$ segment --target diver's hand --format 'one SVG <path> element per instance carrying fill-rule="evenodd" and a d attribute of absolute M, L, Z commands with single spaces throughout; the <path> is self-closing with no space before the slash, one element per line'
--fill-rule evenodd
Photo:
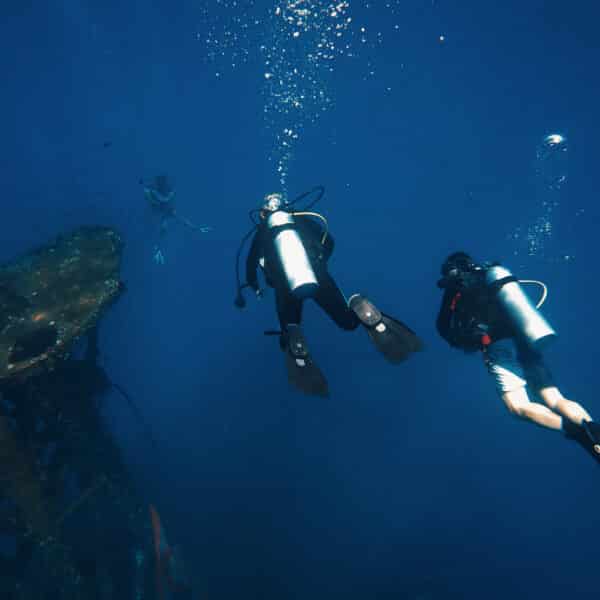
<path fill-rule="evenodd" d="M 264 296 L 264 290 L 260 289 L 262 288 L 258 288 L 256 289 L 255 290 L 255 294 L 258 300 L 262 299 Z"/>

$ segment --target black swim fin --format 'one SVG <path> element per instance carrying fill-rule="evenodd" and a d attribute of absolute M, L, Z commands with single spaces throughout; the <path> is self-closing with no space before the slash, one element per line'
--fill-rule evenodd
<path fill-rule="evenodd" d="M 389 362 L 396 364 L 404 361 L 413 353 L 423 350 L 423 344 L 417 335 L 405 324 L 379 311 L 370 301 L 359 294 L 355 294 L 350 299 L 348 303 L 349 308 L 354 312 L 367 331 L 374 344 Z"/>
<path fill-rule="evenodd" d="M 301 330 L 299 325 L 288 325 L 285 332 L 282 333 L 281 343 L 285 356 L 289 383 L 294 387 L 307 394 L 323 397 L 328 397 L 329 393 L 327 381 L 319 368 L 312 359 L 309 353 Z"/>
<path fill-rule="evenodd" d="M 572 439 L 578 443 L 600 464 L 600 424 L 593 421 L 585 421 L 579 426 L 563 416 L 563 430 L 567 439 Z"/>

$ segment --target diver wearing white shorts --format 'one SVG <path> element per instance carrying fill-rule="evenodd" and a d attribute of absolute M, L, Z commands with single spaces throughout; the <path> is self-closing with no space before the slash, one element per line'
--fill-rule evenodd
<path fill-rule="evenodd" d="M 563 431 L 568 438 L 575 440 L 600 463 L 600 426 L 581 405 L 564 397 L 556 385 L 545 363 L 540 349 L 557 335 L 522 291 L 519 281 L 504 267 L 496 263 L 477 264 L 466 252 L 456 252 L 448 257 L 442 266 L 442 278 L 437 284 L 445 292 L 436 325 L 439 333 L 450 345 L 466 352 L 481 352 L 489 373 L 493 377 L 497 391 L 510 413 L 550 429 Z M 535 401 L 534 394 L 541 402 Z"/>

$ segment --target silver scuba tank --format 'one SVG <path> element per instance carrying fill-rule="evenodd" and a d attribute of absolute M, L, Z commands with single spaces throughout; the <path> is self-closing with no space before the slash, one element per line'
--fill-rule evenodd
<path fill-rule="evenodd" d="M 518 281 L 508 269 L 502 266 L 491 266 L 486 273 L 486 284 L 497 288 L 496 297 L 506 313 L 512 325 L 527 343 L 537 349 L 543 348 L 557 336 L 555 331 L 537 309 L 523 290 Z"/>
<path fill-rule="evenodd" d="M 281 264 L 290 290 L 297 298 L 305 298 L 314 295 L 318 287 L 318 282 L 305 248 L 298 233 L 293 227 L 295 222 L 293 216 L 285 211 L 276 211 L 268 217 L 267 224 L 270 230 L 274 230 L 274 246 L 279 260 Z"/>

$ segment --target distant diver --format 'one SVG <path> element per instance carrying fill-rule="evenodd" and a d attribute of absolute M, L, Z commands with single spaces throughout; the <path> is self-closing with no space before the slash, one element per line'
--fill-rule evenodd
<path fill-rule="evenodd" d="M 531 280 L 519 280 L 506 268 L 498 263 L 477 263 L 465 252 L 455 252 L 446 259 L 441 268 L 442 279 L 438 280 L 438 287 L 445 291 L 436 324 L 439 333 L 450 345 L 466 352 L 482 352 L 483 359 L 508 410 L 515 415 L 549 429 L 562 430 L 567 438 L 575 440 L 600 463 L 600 424 L 595 422 L 582 406 L 565 398 L 557 387 L 543 359 L 542 350 L 557 335 L 538 310 L 547 297 L 547 288 L 542 282 Z M 535 307 L 522 290 L 521 284 L 536 284 L 542 288 L 542 297 Z M 531 401 L 527 388 L 545 403 Z"/>
<path fill-rule="evenodd" d="M 172 187 L 166 175 L 159 175 L 154 178 L 153 183 L 147 183 L 141 178 L 140 183 L 143 187 L 144 194 L 152 210 L 159 216 L 160 222 L 160 228 L 159 230 L 161 238 L 165 234 L 169 221 L 176 220 L 190 229 L 202 233 L 206 233 L 212 230 L 210 226 L 198 226 L 188 219 L 179 215 L 176 210 L 174 204 L 174 200 L 176 192 Z M 153 259 L 158 264 L 165 264 L 165 257 L 160 244 L 155 244 L 153 251 Z"/>
<path fill-rule="evenodd" d="M 321 200 L 325 189 L 320 186 L 301 195 L 291 202 L 285 202 L 282 194 L 274 193 L 267 195 L 261 208 L 252 210 L 250 216 L 255 225 L 242 240 L 236 257 L 237 293 L 235 303 L 240 309 L 246 305 L 242 289 L 250 287 L 259 298 L 264 294 L 259 285 L 258 270 L 260 266 L 268 286 L 274 288 L 276 305 L 281 330 L 264 333 L 279 336 L 281 349 L 285 352 L 289 383 L 305 393 L 320 396 L 328 396 L 327 381 L 309 352 L 301 328 L 303 301 L 311 297 L 341 329 L 354 330 L 362 323 L 375 345 L 389 362 L 398 363 L 422 348 L 421 342 L 414 332 L 401 322 L 383 313 L 371 302 L 361 294 L 354 294 L 347 301 L 328 271 L 327 263 L 335 247 L 325 217 L 310 210 Z M 244 243 L 254 235 L 246 263 L 246 284 L 240 283 L 239 262 Z M 304 207 L 296 208 L 298 204 L 316 193 L 315 198 Z"/>

